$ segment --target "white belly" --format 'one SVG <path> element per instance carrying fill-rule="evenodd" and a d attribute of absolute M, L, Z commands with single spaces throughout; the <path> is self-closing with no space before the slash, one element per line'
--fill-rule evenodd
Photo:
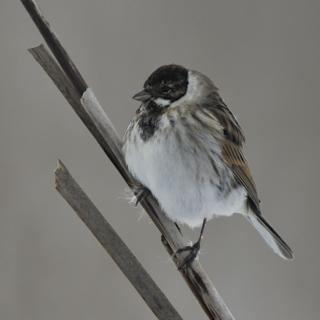
<path fill-rule="evenodd" d="M 148 188 L 157 199 L 160 205 L 169 218 L 174 221 L 187 224 L 191 228 L 200 226 L 205 218 L 210 219 L 215 216 L 229 216 L 236 212 L 242 211 L 243 204 L 246 197 L 246 190 L 241 186 L 232 189 L 231 182 L 234 178 L 231 172 L 222 162 L 221 151 L 218 147 L 219 145 L 210 132 L 201 132 L 201 141 L 205 142 L 201 146 L 193 139 L 189 139 L 183 130 L 176 125 L 172 128 L 165 120 L 162 125 L 148 141 L 140 139 L 138 126 L 133 127 L 132 135 L 128 136 L 123 148 L 126 161 L 130 171 L 142 184 Z M 215 171 L 212 162 L 213 156 L 215 160 Z M 135 135 L 135 143 L 132 142 Z M 206 150 L 212 150 L 209 154 Z"/>

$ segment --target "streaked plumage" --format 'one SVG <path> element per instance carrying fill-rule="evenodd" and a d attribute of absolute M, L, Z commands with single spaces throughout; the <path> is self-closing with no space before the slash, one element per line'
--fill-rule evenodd
<path fill-rule="evenodd" d="M 291 250 L 261 215 L 259 200 L 255 184 L 242 148 L 245 138 L 237 121 L 220 96 L 217 88 L 210 79 L 198 72 L 176 65 L 166 65 L 156 70 L 144 84 L 144 89 L 133 98 L 143 102 L 130 123 L 124 138 L 123 150 L 129 170 L 157 199 L 160 205 L 169 218 L 175 222 L 187 224 L 191 228 L 199 226 L 203 223 L 204 219 L 208 220 L 215 216 L 229 216 L 235 213 L 243 214 L 253 225 L 275 252 L 286 259 L 292 259 L 293 255 Z"/>

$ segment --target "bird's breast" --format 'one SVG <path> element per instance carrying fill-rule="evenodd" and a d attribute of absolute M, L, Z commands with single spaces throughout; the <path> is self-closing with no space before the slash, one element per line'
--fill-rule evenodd
<path fill-rule="evenodd" d="M 169 110 L 160 114 L 155 118 L 148 119 L 155 125 L 152 130 L 139 121 L 139 113 L 130 124 L 126 134 L 123 148 L 127 165 L 130 171 L 143 185 L 147 187 L 158 200 L 162 208 L 172 220 L 185 223 L 192 227 L 199 225 L 205 217 L 209 219 L 214 215 L 231 215 L 238 200 L 238 193 L 233 191 L 236 182 L 222 155 L 220 144 L 221 134 L 219 126 L 214 127 L 214 122 L 199 112 L 192 114 L 180 108 L 176 110 Z M 228 197 L 229 205 L 225 204 Z M 240 198 L 244 197 L 241 192 Z"/>

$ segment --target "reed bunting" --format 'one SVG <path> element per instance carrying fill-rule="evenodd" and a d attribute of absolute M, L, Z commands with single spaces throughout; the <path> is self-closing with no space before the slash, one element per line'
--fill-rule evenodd
<path fill-rule="evenodd" d="M 206 221 L 216 216 L 230 216 L 234 213 L 240 213 L 252 224 L 271 248 L 284 259 L 293 259 L 293 253 L 289 247 L 262 216 L 256 186 L 242 149 L 245 139 L 243 132 L 236 119 L 219 95 L 218 89 L 210 79 L 201 73 L 178 65 L 171 64 L 162 66 L 152 73 L 145 83 L 142 90 L 132 97 L 142 103 L 129 125 L 124 138 L 123 150 L 128 167 L 133 176 L 141 182 L 142 186 L 151 191 L 165 213 L 173 222 L 185 224 L 192 228 L 202 226 L 199 240 L 191 247 L 182 248 L 177 251 L 191 250 L 181 268 L 187 267 L 197 255 Z"/>

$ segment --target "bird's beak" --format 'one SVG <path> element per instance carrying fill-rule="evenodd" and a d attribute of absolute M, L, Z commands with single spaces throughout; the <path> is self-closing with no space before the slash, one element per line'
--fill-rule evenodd
<path fill-rule="evenodd" d="M 132 99 L 134 99 L 140 101 L 145 101 L 151 98 L 151 94 L 150 94 L 144 89 L 142 90 L 133 96 Z"/>

